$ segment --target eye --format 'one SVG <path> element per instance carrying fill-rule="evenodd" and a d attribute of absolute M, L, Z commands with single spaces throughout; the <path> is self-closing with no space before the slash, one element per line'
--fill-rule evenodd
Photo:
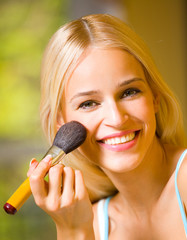
<path fill-rule="evenodd" d="M 135 96 L 136 95 L 141 92 L 139 89 L 134 88 L 130 88 L 128 89 L 127 89 L 123 92 L 122 97 L 122 98 L 131 97 Z"/>
<path fill-rule="evenodd" d="M 100 104 L 96 102 L 91 100 L 88 100 L 80 104 L 78 108 L 81 109 L 86 109 L 87 110 L 92 109 L 98 105 Z"/>

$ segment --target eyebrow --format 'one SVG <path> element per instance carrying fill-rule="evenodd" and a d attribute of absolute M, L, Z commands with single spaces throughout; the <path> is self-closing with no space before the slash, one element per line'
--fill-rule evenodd
<path fill-rule="evenodd" d="M 74 99 L 79 97 L 86 96 L 90 96 L 92 95 L 97 94 L 101 91 L 97 90 L 99 91 L 95 90 L 93 90 L 89 91 L 79 92 L 72 97 L 69 102 L 71 103 Z M 139 81 L 143 81 L 144 83 L 144 80 L 140 78 L 131 78 L 133 79 L 126 80 L 119 84 L 118 87 L 122 87 L 126 85 L 128 85 L 134 82 Z"/>
<path fill-rule="evenodd" d="M 122 87 L 137 81 L 141 81 L 145 82 L 145 80 L 141 78 L 131 78 L 133 79 L 126 80 L 119 84 L 118 87 Z"/>
<path fill-rule="evenodd" d="M 76 94 L 71 98 L 69 102 L 71 102 L 76 98 L 84 96 L 90 96 L 98 93 L 100 91 L 86 91 L 84 92 L 80 92 Z"/>

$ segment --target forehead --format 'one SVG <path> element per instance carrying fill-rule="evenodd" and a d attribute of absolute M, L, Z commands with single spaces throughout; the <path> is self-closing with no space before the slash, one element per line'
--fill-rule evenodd
<path fill-rule="evenodd" d="M 111 49 L 89 48 L 84 54 L 81 58 L 79 62 L 73 72 L 66 85 L 66 91 L 76 90 L 76 88 L 83 89 L 91 86 L 93 87 L 97 85 L 106 84 L 120 84 L 120 81 L 124 81 L 125 79 L 129 79 L 135 77 L 144 78 L 144 72 L 142 67 L 140 63 L 136 59 L 133 55 L 124 50 L 118 49 Z"/>

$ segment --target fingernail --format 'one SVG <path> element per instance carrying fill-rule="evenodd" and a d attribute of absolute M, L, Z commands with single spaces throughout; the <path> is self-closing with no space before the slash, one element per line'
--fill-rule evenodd
<path fill-rule="evenodd" d="M 43 160 L 44 162 L 48 163 L 52 160 L 52 156 L 51 155 L 47 155 Z"/>
<path fill-rule="evenodd" d="M 35 161 L 36 163 L 36 159 L 34 157 L 32 160 L 31 158 L 30 165 L 31 166 Z"/>

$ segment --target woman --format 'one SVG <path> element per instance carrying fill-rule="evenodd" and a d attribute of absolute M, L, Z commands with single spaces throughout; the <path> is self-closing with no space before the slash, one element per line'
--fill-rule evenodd
<path fill-rule="evenodd" d="M 187 158 L 184 145 L 184 131 L 182 123 L 182 117 L 179 106 L 174 96 L 162 79 L 141 39 L 127 26 L 118 19 L 109 15 L 100 14 L 87 16 L 69 23 L 58 30 L 51 39 L 46 49 L 43 59 L 41 77 L 41 115 L 42 125 L 50 142 L 52 141 L 57 131 L 61 125 L 72 120 L 79 121 L 87 128 L 87 139 L 78 149 L 68 155 L 63 164 L 51 167 L 51 159 L 49 155 L 39 163 L 33 158 L 28 174 L 30 178 L 30 184 L 37 205 L 49 214 L 55 222 L 57 230 L 57 239 L 181 239 L 185 239 L 185 207 L 187 203 L 187 191 L 184 186 L 187 163 Z M 179 158 L 181 167 L 177 178 L 175 171 Z M 44 182 L 44 177 L 49 171 L 49 183 Z M 180 190 L 180 195 L 175 193 L 175 175 L 176 177 L 176 188 Z"/>

